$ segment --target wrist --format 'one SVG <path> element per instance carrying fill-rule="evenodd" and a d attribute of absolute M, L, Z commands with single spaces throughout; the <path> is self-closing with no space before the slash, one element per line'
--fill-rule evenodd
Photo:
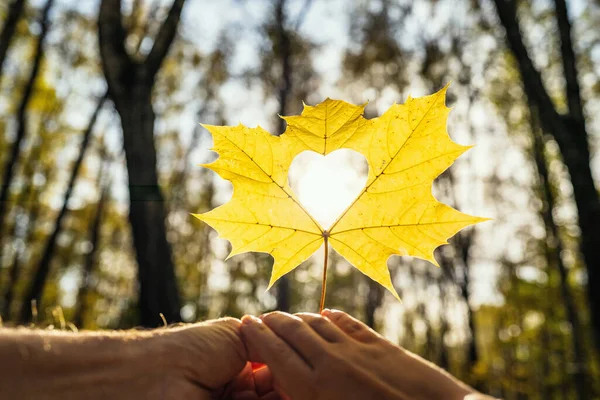
<path fill-rule="evenodd" d="M 447 372 L 434 364 L 404 349 L 400 349 L 399 357 L 404 365 L 408 366 L 404 375 L 406 380 L 404 383 L 407 388 L 407 393 L 412 396 L 440 400 L 479 400 L 468 396 L 478 393 L 475 390 L 455 378 Z"/>
<path fill-rule="evenodd" d="M 192 382 L 206 389 L 212 389 L 220 387 L 245 366 L 247 358 L 245 347 L 241 339 L 239 331 L 240 321 L 232 318 L 223 318 L 223 319 L 168 329 L 157 339 L 162 342 L 158 346 L 165 360 L 165 367 L 171 369 Z"/>

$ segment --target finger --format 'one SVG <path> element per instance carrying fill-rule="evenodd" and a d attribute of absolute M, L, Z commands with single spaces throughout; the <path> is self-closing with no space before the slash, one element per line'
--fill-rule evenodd
<path fill-rule="evenodd" d="M 264 395 L 272 391 L 273 391 L 273 377 L 271 372 L 268 367 L 263 367 L 254 371 L 254 382 L 256 393 L 260 396 Z"/>
<path fill-rule="evenodd" d="M 348 314 L 338 310 L 326 310 L 328 309 L 322 311 L 322 315 L 328 318 L 338 327 L 349 336 L 361 342 L 368 343 L 378 340 L 380 337 L 377 333 L 361 322 Z"/>
<path fill-rule="evenodd" d="M 260 400 L 286 400 L 290 399 L 291 400 L 289 397 L 281 396 L 275 392 L 271 392 L 261 397 L 260 396 Z"/>
<path fill-rule="evenodd" d="M 307 324 L 301 319 L 295 316 L 281 312 L 273 312 L 260 317 L 264 323 L 275 333 L 299 353 L 311 367 L 314 367 L 325 351 L 326 341 L 322 338 Z"/>
<path fill-rule="evenodd" d="M 302 397 L 305 391 L 302 382 L 306 382 L 311 373 L 311 368 L 283 339 L 279 337 L 264 323 L 259 319 L 248 315 L 243 317 L 241 331 L 245 342 L 251 354 L 257 354 L 262 361 L 268 366 L 273 376 L 274 383 L 277 383 L 287 393 L 294 396 Z"/>
<path fill-rule="evenodd" d="M 248 358 L 251 362 L 253 370 L 259 368 L 255 368 L 256 365 L 260 365 L 264 366 L 265 365 L 264 361 L 254 347 L 248 345 L 248 341 L 244 340 L 244 343 L 248 357 Z"/>
<path fill-rule="evenodd" d="M 225 385 L 241 372 L 246 365 L 247 355 L 240 332 L 241 321 L 231 318 L 226 318 L 192 325 L 188 325 L 168 331 L 173 337 L 179 346 L 185 346 L 185 357 L 194 365 L 192 379 L 199 384 L 205 387 L 217 388 Z"/>
<path fill-rule="evenodd" d="M 251 362 L 252 370 L 257 370 L 262 368 L 265 367 L 265 364 L 258 362 Z"/>
<path fill-rule="evenodd" d="M 274 392 L 271 392 L 267 394 L 260 397 L 260 400 L 286 400 L 290 399 L 291 400 L 290 398 L 284 396 L 280 396 L 278 393 Z"/>
<path fill-rule="evenodd" d="M 256 392 L 254 383 L 252 367 L 250 363 L 248 362 L 241 372 L 227 385 L 224 392 L 221 397 L 226 398 L 230 398 L 244 400 L 248 398 L 247 392 L 255 393 Z M 255 395 L 255 399 L 259 397 Z"/>
<path fill-rule="evenodd" d="M 345 333 L 338 327 L 334 324 L 329 319 L 318 314 L 308 313 L 299 313 L 294 314 L 305 322 L 316 332 L 323 338 L 327 341 L 332 343 L 343 342 L 347 337 Z"/>
<path fill-rule="evenodd" d="M 252 391 L 245 391 L 241 392 L 238 392 L 234 393 L 229 397 L 222 397 L 225 398 L 230 398 L 233 400 L 260 400 L 259 396 L 254 392 Z"/>

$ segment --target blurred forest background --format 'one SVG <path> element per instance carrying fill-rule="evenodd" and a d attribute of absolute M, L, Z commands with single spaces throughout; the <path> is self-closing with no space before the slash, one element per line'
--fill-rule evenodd
<path fill-rule="evenodd" d="M 377 116 L 395 102 L 435 92 L 449 82 L 450 135 L 461 144 L 477 144 L 434 183 L 437 198 L 468 213 L 491 217 L 495 220 L 465 230 L 436 252 L 441 268 L 410 257 L 393 257 L 388 263 L 401 303 L 334 254 L 330 271 L 327 305 L 350 312 L 398 343 L 436 363 L 477 388 L 504 399 L 600 399 L 600 201 L 597 188 L 600 183 L 600 1 L 594 0 L 77 0 L 1 0 L 0 11 L 0 313 L 4 325 L 33 323 L 62 329 L 103 329 L 161 325 L 160 312 L 169 323 L 272 310 L 317 311 L 320 291 L 321 258 L 307 261 L 266 293 L 272 258 L 263 254 L 244 254 L 223 262 L 229 246 L 189 212 L 204 212 L 226 201 L 231 186 L 197 164 L 214 159 L 209 135 L 198 123 L 259 125 L 279 135 L 286 123 L 275 116 L 301 113 L 302 103 L 315 104 L 330 96 L 358 104 L 368 100 L 367 117 Z"/>

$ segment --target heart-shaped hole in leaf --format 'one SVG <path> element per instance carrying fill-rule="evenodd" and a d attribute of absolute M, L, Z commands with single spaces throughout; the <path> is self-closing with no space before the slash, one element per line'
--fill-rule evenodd
<path fill-rule="evenodd" d="M 364 187 L 367 179 L 368 164 L 365 158 L 358 152 L 348 149 L 339 149 L 325 156 L 311 151 L 305 151 L 295 157 L 289 170 L 288 178 L 292 189 L 304 207 L 321 225 L 324 229 L 328 229 L 341 214 L 356 198 Z"/>

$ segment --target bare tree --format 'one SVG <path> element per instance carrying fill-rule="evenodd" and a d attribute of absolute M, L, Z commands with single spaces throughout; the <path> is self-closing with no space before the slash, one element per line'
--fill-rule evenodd
<path fill-rule="evenodd" d="M 517 62 L 522 79 L 523 87 L 529 102 L 537 116 L 544 131 L 552 136 L 559 146 L 563 160 L 569 172 L 573 188 L 575 202 L 578 212 L 578 221 L 581 233 L 580 238 L 580 249 L 587 268 L 588 281 L 587 292 L 596 346 L 600 350 L 600 293 L 596 288 L 600 283 L 600 204 L 600 198 L 592 176 L 590 165 L 590 152 L 578 79 L 576 61 L 571 35 L 571 26 L 568 16 L 565 0 L 555 0 L 556 15 L 560 38 L 563 70 L 566 84 L 566 98 L 569 110 L 565 115 L 558 112 L 543 82 L 540 72 L 536 69 L 524 43 L 517 18 L 517 8 L 515 0 L 494 0 L 499 18 L 506 31 L 506 41 Z"/>
<path fill-rule="evenodd" d="M 155 326 L 161 324 L 161 312 L 168 322 L 180 321 L 180 303 L 170 245 L 167 240 L 165 223 L 166 211 L 162 193 L 158 185 L 158 176 L 156 166 L 156 150 L 154 140 L 154 128 L 155 116 L 151 96 L 156 75 L 174 40 L 185 0 L 175 0 L 158 32 L 148 56 L 142 61 L 132 58 L 125 49 L 126 31 L 122 25 L 121 0 L 103 0 L 100 5 L 99 20 L 99 38 L 102 63 L 110 95 L 120 116 L 129 183 L 130 207 L 129 216 L 138 267 L 140 323 L 145 326 Z"/>
<path fill-rule="evenodd" d="M 585 352 L 583 346 L 583 336 L 574 297 L 569 284 L 567 268 L 563 261 L 562 256 L 564 248 L 553 212 L 555 208 L 555 198 L 550 181 L 543 139 L 535 115 L 532 117 L 533 153 L 535 163 L 538 174 L 543 203 L 541 213 L 546 232 L 546 243 L 545 248 L 547 253 L 546 257 L 551 267 L 555 267 L 559 273 L 559 283 L 560 291 L 567 318 L 571 327 L 571 349 L 574 359 L 574 370 L 573 374 L 577 398 L 583 400 L 590 397 L 587 381 Z"/>
<path fill-rule="evenodd" d="M 0 188 L 0 240 L 2 237 L 2 232 L 4 228 L 5 216 L 8 209 L 10 187 L 13 179 L 21 148 L 23 141 L 27 136 L 27 128 L 28 106 L 33 94 L 36 81 L 44 55 L 44 44 L 49 28 L 49 16 L 54 0 L 48 0 L 45 5 L 42 11 L 41 24 L 41 30 L 39 35 L 29 76 L 26 82 L 20 103 L 17 111 L 16 132 L 15 139 L 4 167 L 2 182 Z"/>

